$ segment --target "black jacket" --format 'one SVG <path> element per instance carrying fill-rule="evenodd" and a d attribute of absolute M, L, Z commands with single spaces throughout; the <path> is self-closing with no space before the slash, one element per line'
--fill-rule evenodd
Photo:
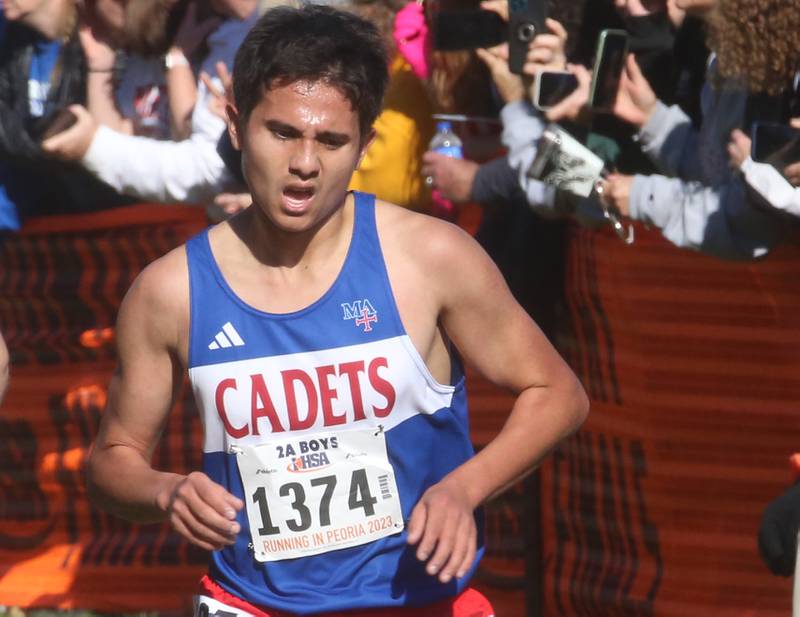
<path fill-rule="evenodd" d="M 6 188 L 10 198 L 15 202 L 22 216 L 83 212 L 130 202 L 131 200 L 120 196 L 110 187 L 99 181 L 77 164 L 58 161 L 46 156 L 39 146 L 40 135 L 59 110 L 73 103 L 86 104 L 86 69 L 84 56 L 76 31 L 61 48 L 42 117 L 32 117 L 29 112 L 28 79 L 34 47 L 40 36 L 30 28 L 15 22 L 8 22 L 0 44 L 0 160 L 7 168 L 9 178 Z"/>

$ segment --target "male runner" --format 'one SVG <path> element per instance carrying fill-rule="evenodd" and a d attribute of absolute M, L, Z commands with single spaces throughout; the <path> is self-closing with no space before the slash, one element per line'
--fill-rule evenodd
<path fill-rule="evenodd" d="M 120 310 L 117 332 L 120 364 L 89 465 L 89 483 L 95 499 L 110 510 L 135 521 L 167 521 L 189 541 L 212 552 L 208 577 L 204 577 L 198 614 L 228 613 L 278 616 L 315 614 L 444 616 L 493 614 L 484 598 L 467 587 L 482 552 L 478 506 L 529 471 L 563 438 L 578 428 L 587 413 L 587 399 L 577 379 L 511 295 L 493 263 L 467 234 L 447 223 L 346 191 L 350 177 L 369 143 L 386 82 L 387 61 L 376 28 L 356 17 L 323 6 L 269 10 L 246 38 L 234 62 L 234 105 L 228 108 L 231 141 L 242 151 L 243 167 L 254 205 L 151 264 L 134 283 Z M 185 476 L 153 469 L 150 459 L 186 366 L 205 427 L 203 470 Z M 490 379 L 518 394 L 504 429 L 476 456 L 469 442 L 465 387 L 460 355 Z"/>

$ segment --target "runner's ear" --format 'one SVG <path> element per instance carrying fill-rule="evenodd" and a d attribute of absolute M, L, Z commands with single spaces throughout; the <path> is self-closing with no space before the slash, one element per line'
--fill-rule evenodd
<path fill-rule="evenodd" d="M 359 167 L 369 147 L 372 143 L 376 136 L 376 132 L 374 127 L 370 127 L 369 132 L 365 135 L 361 145 L 360 152 L 356 168 Z"/>
<path fill-rule="evenodd" d="M 240 122 L 241 119 L 238 111 L 234 105 L 230 103 L 226 104 L 227 127 L 232 145 L 237 150 L 241 150 L 240 130 L 242 129 Z"/>

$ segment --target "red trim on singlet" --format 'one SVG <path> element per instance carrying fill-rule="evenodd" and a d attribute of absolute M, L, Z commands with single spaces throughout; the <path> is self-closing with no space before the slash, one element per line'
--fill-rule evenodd
<path fill-rule="evenodd" d="M 317 617 L 494 617 L 494 611 L 488 599 L 475 589 L 468 588 L 455 598 L 448 599 L 423 607 L 403 607 L 320 613 Z M 229 593 L 213 581 L 209 576 L 205 574 L 200 582 L 201 593 L 229 606 L 249 613 L 257 617 L 297 617 L 296 615 L 282 611 L 259 608 Z"/>

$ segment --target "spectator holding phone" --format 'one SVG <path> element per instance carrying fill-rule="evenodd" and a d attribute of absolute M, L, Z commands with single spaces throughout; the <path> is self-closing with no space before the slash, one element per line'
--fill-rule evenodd
<path fill-rule="evenodd" d="M 191 136 L 182 140 L 162 140 L 130 134 L 98 124 L 86 108 L 77 105 L 71 108 L 79 119 L 73 127 L 47 140 L 42 147 L 60 159 L 78 162 L 93 174 L 119 191 L 134 195 L 142 199 L 168 203 L 177 202 L 210 204 L 216 194 L 234 186 L 235 182 L 218 151 L 218 143 L 225 129 L 225 123 L 210 107 L 213 96 L 202 81 L 197 81 L 197 101 L 191 113 Z M 257 18 L 257 0 L 210 0 L 211 8 L 223 20 L 207 37 L 204 47 L 207 51 L 195 68 L 214 76 L 216 63 L 222 62 L 230 69 L 238 46 Z"/>
<path fill-rule="evenodd" d="M 735 129 L 731 135 L 728 151 L 732 165 L 739 170 L 748 186 L 764 200 L 770 206 L 795 217 L 800 217 L 800 170 L 800 161 L 792 162 L 781 170 L 770 164 L 755 162 L 751 155 L 752 141 L 742 130 Z M 800 129 L 800 118 L 793 118 L 790 123 L 794 128 Z"/>
<path fill-rule="evenodd" d="M 748 125 L 767 109 L 780 108 L 782 99 L 793 91 L 794 75 L 798 68 L 797 36 L 799 15 L 795 3 L 788 0 L 766 0 L 765 19 L 751 19 L 752 4 L 738 0 L 720 0 L 717 11 L 711 12 L 714 3 L 708 0 L 683 0 L 678 4 L 688 11 L 699 11 L 709 18 L 712 35 L 712 49 L 723 52 L 711 62 L 709 76 L 703 95 L 703 120 L 699 130 L 695 129 L 687 115 L 676 106 L 668 107 L 658 100 L 633 58 L 628 59 L 615 107 L 615 114 L 639 128 L 639 139 L 643 149 L 665 175 L 643 176 L 611 175 L 604 184 L 603 198 L 624 215 L 655 225 L 672 243 L 727 258 L 752 258 L 764 255 L 782 236 L 783 226 L 768 213 L 754 206 L 741 180 L 731 173 L 726 150 L 732 130 Z M 756 92 L 779 96 L 759 110 L 753 103 Z"/>
<path fill-rule="evenodd" d="M 526 200 L 523 188 L 531 188 L 529 200 L 533 208 L 543 203 L 548 211 L 552 203 L 553 191 L 538 182 L 530 186 L 520 187 L 516 170 L 519 166 L 516 153 L 542 132 L 543 125 L 532 111 L 529 101 L 531 81 L 511 72 L 508 66 L 508 45 L 504 43 L 491 49 L 477 49 L 476 54 L 488 67 L 497 93 L 503 104 L 500 114 L 504 126 L 503 143 L 509 150 L 509 156 L 504 156 L 480 165 L 468 160 L 451 158 L 435 152 L 427 152 L 424 156 L 423 174 L 432 179 L 432 185 L 455 204 L 473 201 L 484 203 L 512 201 L 516 199 Z M 548 31 L 535 36 L 529 47 L 522 73 L 530 77 L 543 68 L 563 69 L 566 63 L 567 31 L 560 21 L 548 18 L 545 22 Z M 481 3 L 482 9 L 494 11 L 507 21 L 509 17 L 507 0 L 488 0 Z"/>
<path fill-rule="evenodd" d="M 77 212 L 127 203 L 126 199 L 76 166 L 53 160 L 40 148 L 40 140 L 54 121 L 69 121 L 62 111 L 70 105 L 86 101 L 86 75 L 101 67 L 86 64 L 78 35 L 78 3 L 74 0 L 6 0 L 2 3 L 4 32 L 0 45 L 0 190 L 0 228 L 17 230 L 26 216 Z M 106 20 L 112 29 L 121 27 L 118 8 L 114 0 L 96 0 L 85 3 L 85 13 L 93 19 Z"/>

